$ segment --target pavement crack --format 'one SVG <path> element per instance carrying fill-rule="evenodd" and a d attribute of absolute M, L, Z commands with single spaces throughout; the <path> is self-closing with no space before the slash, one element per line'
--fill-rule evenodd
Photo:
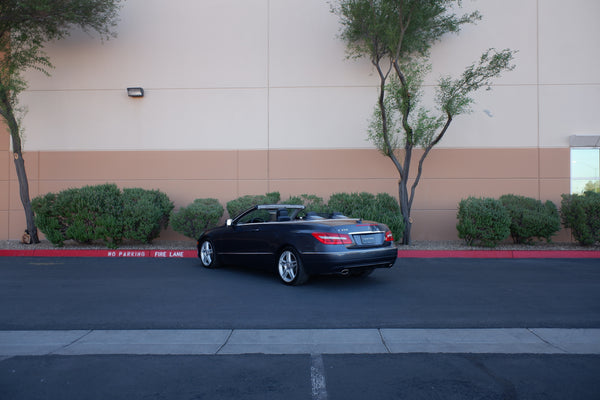
<path fill-rule="evenodd" d="M 215 353 L 215 354 L 219 354 L 223 348 L 227 345 L 234 331 L 233 329 L 231 330 L 230 330 L 229 334 L 223 344 L 219 347 Z"/>
<path fill-rule="evenodd" d="M 530 328 L 526 328 L 527 330 L 528 331 L 542 341 L 548 345 L 559 350 L 564 353 L 568 353 L 570 352 L 565 349 L 564 349 L 557 345 L 551 342 L 550 342 L 541 336 L 532 329 Z"/>
<path fill-rule="evenodd" d="M 50 352 L 46 355 L 52 355 L 59 351 L 63 350 L 71 346 L 86 337 L 93 332 L 93 330 L 89 330 L 79 337 L 75 339 L 69 343 L 62 346 L 58 349 Z"/>
<path fill-rule="evenodd" d="M 392 353 L 390 349 L 387 344 L 382 332 L 381 328 L 379 328 L 377 329 L 381 340 L 387 352 L 388 353 Z"/>

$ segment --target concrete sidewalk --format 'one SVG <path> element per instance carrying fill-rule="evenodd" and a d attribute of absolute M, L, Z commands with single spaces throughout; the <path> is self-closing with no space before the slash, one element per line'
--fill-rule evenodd
<path fill-rule="evenodd" d="M 223 330 L 96 330 L 30 331 L 0 331 L 0 358 L 16 356 L 118 354 L 143 355 L 186 355 L 249 354 L 255 353 L 270 354 L 345 354 L 418 353 L 469 353 L 600 354 L 600 329 L 506 328 L 508 329 L 290 329 L 249 330 L 245 329 Z"/>

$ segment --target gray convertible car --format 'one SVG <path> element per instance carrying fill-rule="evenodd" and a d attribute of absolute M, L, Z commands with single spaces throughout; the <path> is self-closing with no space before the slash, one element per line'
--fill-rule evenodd
<path fill-rule="evenodd" d="M 306 211 L 303 205 L 292 205 L 276 204 L 254 206 L 232 219 L 227 220 L 226 225 L 207 230 L 198 240 L 198 255 L 204 267 L 213 268 L 226 264 L 271 269 L 277 273 L 283 283 L 289 285 L 301 285 L 312 275 L 325 274 L 334 274 L 364 276 L 368 275 L 376 268 L 390 268 L 394 263 L 398 254 L 391 231 L 385 224 L 352 218 L 336 213 L 325 215 Z"/>

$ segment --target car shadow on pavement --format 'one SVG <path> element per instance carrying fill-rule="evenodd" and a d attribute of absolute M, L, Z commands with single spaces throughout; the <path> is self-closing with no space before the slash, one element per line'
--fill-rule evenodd
<path fill-rule="evenodd" d="M 339 274 L 327 275 L 317 275 L 311 276 L 307 282 L 299 287 L 319 287 L 332 289 L 337 288 L 342 288 L 346 289 L 354 287 L 371 287 L 381 285 L 385 279 L 383 275 L 386 271 L 376 271 L 369 276 L 344 276 Z M 253 281 L 263 283 L 271 282 L 278 285 L 283 285 L 275 271 L 260 268 L 236 265 L 225 265 L 213 271 L 215 272 L 220 271 L 228 275 L 235 275 L 239 278 L 241 277 L 249 282 Z"/>

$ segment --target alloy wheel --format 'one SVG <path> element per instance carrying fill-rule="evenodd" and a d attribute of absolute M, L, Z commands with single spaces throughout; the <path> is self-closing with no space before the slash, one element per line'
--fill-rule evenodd
<path fill-rule="evenodd" d="M 207 241 L 204 241 L 201 246 L 200 256 L 202 264 L 206 267 L 210 267 L 214 260 L 214 251 L 211 242 Z"/>
<path fill-rule="evenodd" d="M 279 274 L 281 278 L 285 283 L 289 284 L 293 282 L 296 278 L 298 274 L 298 261 L 295 254 L 290 250 L 286 250 L 281 253 L 279 260 L 278 266 Z"/>

